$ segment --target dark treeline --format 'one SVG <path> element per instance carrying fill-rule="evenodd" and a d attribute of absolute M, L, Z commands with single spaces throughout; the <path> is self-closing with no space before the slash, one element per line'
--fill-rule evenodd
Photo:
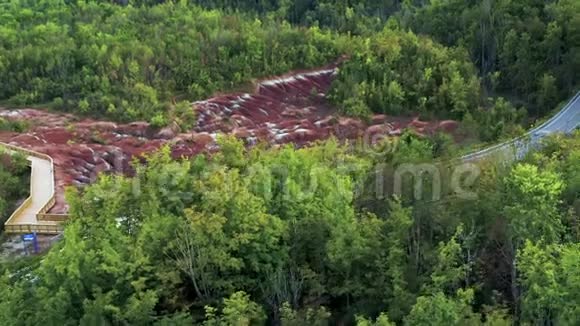
<path fill-rule="evenodd" d="M 198 4 L 206 8 L 213 8 L 231 11 L 241 11 L 253 13 L 263 16 L 268 15 L 275 18 L 288 21 L 293 24 L 310 26 L 317 25 L 324 28 L 329 28 L 341 32 L 348 32 L 356 34 L 363 34 L 380 29 L 386 20 L 406 5 L 398 0 L 384 0 L 380 1 L 366 0 L 353 1 L 349 0 L 300 0 L 296 1 L 280 0 L 251 1 L 221 0 L 214 1 L 208 0 L 193 0 L 192 3 Z M 134 4 L 147 4 L 147 1 L 135 1 Z"/>
<path fill-rule="evenodd" d="M 404 19 L 404 25 L 418 33 L 427 34 L 446 45 L 460 45 L 468 49 L 490 92 L 509 94 L 528 103 L 533 114 L 540 115 L 547 113 L 562 99 L 578 88 L 580 69 L 580 2 L 574 0 L 542 1 L 485 0 L 473 1 L 451 0 L 447 1 L 433 1 L 433 4 L 414 9 L 413 19 Z"/>
<path fill-rule="evenodd" d="M 314 25 L 342 32 L 348 32 L 358 34 L 369 32 L 374 29 L 380 29 L 383 24 L 389 17 L 403 8 L 408 6 L 397 0 L 374 1 L 368 0 L 357 1 L 343 0 L 257 0 L 253 1 L 239 0 L 190 0 L 186 1 L 164 0 L 113 0 L 112 2 L 122 6 L 136 6 L 147 7 L 172 2 L 179 2 L 197 5 L 206 9 L 214 9 L 229 13 L 240 13 L 249 14 L 255 17 L 263 17 L 268 16 L 279 21 L 287 21 L 294 25 L 305 25 L 310 26 Z M 423 1 L 419 1 L 416 5 L 421 5 Z"/>

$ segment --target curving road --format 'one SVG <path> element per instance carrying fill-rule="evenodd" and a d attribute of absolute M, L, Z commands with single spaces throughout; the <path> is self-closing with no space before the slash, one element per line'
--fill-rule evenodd
<path fill-rule="evenodd" d="M 553 133 L 569 133 L 580 126 L 580 92 L 578 92 L 557 114 L 539 126 L 532 129 L 522 136 L 506 142 L 498 144 L 476 152 L 465 155 L 461 159 L 466 162 L 471 162 L 498 156 L 504 160 L 511 161 L 521 159 L 527 154 L 529 150 L 540 146 L 542 138 Z"/>

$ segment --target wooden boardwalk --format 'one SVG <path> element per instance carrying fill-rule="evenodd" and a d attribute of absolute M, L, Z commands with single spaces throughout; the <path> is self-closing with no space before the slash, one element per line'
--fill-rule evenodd
<path fill-rule="evenodd" d="M 22 205 L 15 210 L 5 224 L 5 233 L 30 233 L 34 232 L 42 234 L 57 234 L 63 231 L 61 223 L 66 219 L 67 215 L 62 215 L 46 214 L 54 204 L 55 196 L 55 184 L 52 158 L 44 154 L 39 153 L 7 144 L 0 143 L 0 147 L 9 152 L 18 152 L 26 155 L 31 167 L 30 190 L 30 196 L 24 201 Z"/>

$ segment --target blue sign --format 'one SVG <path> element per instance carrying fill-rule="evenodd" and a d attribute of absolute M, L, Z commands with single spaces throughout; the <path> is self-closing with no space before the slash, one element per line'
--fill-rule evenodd
<path fill-rule="evenodd" d="M 23 234 L 22 236 L 22 240 L 25 242 L 33 242 L 34 252 L 37 253 L 39 252 L 37 237 L 36 233 L 31 233 L 29 234 Z"/>
<path fill-rule="evenodd" d="M 35 241 L 36 237 L 36 235 L 32 233 L 30 234 L 26 234 L 22 235 L 23 242 L 24 241 Z"/>

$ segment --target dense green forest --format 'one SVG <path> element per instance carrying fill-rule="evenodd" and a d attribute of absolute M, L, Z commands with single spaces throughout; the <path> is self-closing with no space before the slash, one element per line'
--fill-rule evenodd
<path fill-rule="evenodd" d="M 341 323 L 365 325 L 509 325 L 517 318 L 521 323 L 571 325 L 578 321 L 580 254 L 579 242 L 580 136 L 578 132 L 572 137 L 555 137 L 547 140 L 543 151 L 530 154 L 526 160 L 514 165 L 481 163 L 481 176 L 472 188 L 476 198 L 446 196 L 440 201 L 420 200 L 405 192 L 399 197 L 375 194 L 375 166 L 400 162 L 433 162 L 439 154 L 433 141 L 405 134 L 389 155 L 378 156 L 351 150 L 332 141 L 309 148 L 247 149 L 233 138 L 221 138 L 223 152 L 211 158 L 199 156 L 192 160 L 172 161 L 167 149 L 153 156 L 146 166 L 139 165 L 133 178 L 107 176 L 81 192 L 70 190 L 71 218 L 62 241 L 41 260 L 22 272 L 8 268 L 0 287 L 1 325 L 85 325 L 130 324 L 189 325 L 193 322 L 208 325 L 259 325 L 265 322 L 286 325 L 320 325 Z"/>
<path fill-rule="evenodd" d="M 358 49 L 348 61 L 342 65 L 337 79 L 334 84 L 331 96 L 346 112 L 355 115 L 373 112 L 395 115 L 411 112 L 429 113 L 435 115 L 451 115 L 460 119 L 466 113 L 478 107 L 481 92 L 476 70 L 465 51 L 446 48 L 425 37 L 418 37 L 413 34 L 386 29 L 367 39 L 364 46 Z"/>
<path fill-rule="evenodd" d="M 419 137 L 411 133 L 386 140 L 375 148 L 348 146 L 333 139 L 304 148 L 247 148 L 233 137 L 219 137 L 220 152 L 209 157 L 201 155 L 188 160 L 172 160 L 167 147 L 147 159 L 147 164 L 134 163 L 134 176 L 101 175 L 97 183 L 82 189 L 69 189 L 70 217 L 62 240 L 43 256 L 0 264 L 0 325 L 361 325 L 578 325 L 580 312 L 580 131 L 569 136 L 555 135 L 520 162 L 505 165 L 502 160 L 477 163 L 466 170 L 476 177 L 458 194 L 446 183 L 441 194 L 435 195 L 436 178 L 422 175 L 424 193 L 416 197 L 411 177 L 402 179 L 402 192 L 395 192 L 396 169 L 407 164 L 435 168 L 445 182 L 456 168 L 455 159 L 463 150 L 449 136 Z M 528 121 L 548 115 L 578 89 L 580 72 L 580 2 L 575 0 L 544 1 L 534 0 L 383 0 L 214 0 L 171 1 L 153 0 L 82 1 L 78 0 L 0 0 L 0 102 L 10 105 L 50 105 L 58 110 L 122 121 L 145 119 L 160 127 L 175 119 L 191 121 L 191 113 L 181 101 L 200 100 L 218 92 L 251 89 L 252 82 L 265 76 L 329 64 L 345 57 L 327 98 L 344 114 L 367 118 L 372 112 L 393 115 L 420 114 L 429 118 L 454 118 L 472 137 L 488 142 L 520 134 Z M 0 213 L 24 195 L 19 178 L 26 174 L 21 160 L 0 155 Z M 27 126 L 1 120 L 0 128 L 20 132 Z"/>
<path fill-rule="evenodd" d="M 255 20 L 241 16 L 233 16 L 185 5 L 172 3 L 151 7 L 126 7 L 105 3 L 79 1 L 73 5 L 60 1 L 31 1 L 13 2 L 1 3 L 2 21 L 0 35 L 0 98 L 19 104 L 53 102 L 58 107 L 84 114 L 104 115 L 117 120 L 147 119 L 164 125 L 165 114 L 175 97 L 190 100 L 202 99 L 216 92 L 243 86 L 253 78 L 287 72 L 291 69 L 324 65 L 336 60 L 350 46 L 347 38 L 315 28 L 307 29 L 294 28 L 287 23 Z"/>
<path fill-rule="evenodd" d="M 381 31 L 383 27 L 409 29 L 418 34 L 427 35 L 447 46 L 458 46 L 468 51 L 482 78 L 487 94 L 508 94 L 529 105 L 535 114 L 542 114 L 549 110 L 566 94 L 577 87 L 580 70 L 580 2 L 573 0 L 546 1 L 484 0 L 471 1 L 457 0 L 423 1 L 419 0 L 387 0 L 383 1 L 355 0 L 303 0 L 295 1 L 281 0 L 245 1 L 221 0 L 217 1 L 195 0 L 193 2 L 208 8 L 218 8 L 255 13 L 262 17 L 277 17 L 302 26 L 318 26 L 354 35 L 369 36 Z"/>
<path fill-rule="evenodd" d="M 352 57 L 341 72 L 334 94 L 335 103 L 347 113 L 363 116 L 371 111 L 392 113 L 423 112 L 461 118 L 465 112 L 496 106 L 487 98 L 499 95 L 509 98 L 516 107 L 524 105 L 535 117 L 545 114 L 575 89 L 580 71 L 579 39 L 580 5 L 574 0 L 550 1 L 438 1 L 425 5 L 394 1 L 192 1 L 202 8 L 183 1 L 19 1 L 0 1 L 0 100 L 19 105 L 50 103 L 60 109 L 125 121 L 145 119 L 159 125 L 166 125 L 178 111 L 171 108 L 180 100 L 200 100 L 217 92 L 248 87 L 255 78 L 283 73 L 293 69 L 326 65 L 345 55 Z M 424 37 L 417 37 L 409 30 L 432 37 L 443 45 Z"/>
<path fill-rule="evenodd" d="M 434 1 L 431 5 L 418 8 L 413 20 L 407 20 L 406 24 L 416 32 L 427 34 L 446 45 L 460 45 L 468 49 L 474 61 L 490 90 L 503 93 L 510 93 L 530 103 L 536 112 L 541 114 L 552 109 L 560 96 L 577 87 L 580 70 L 580 57 L 578 53 L 580 46 L 580 3 L 574 0 L 552 1 L 517 1 L 505 0 L 465 1 L 454 0 L 450 1 Z"/>
<path fill-rule="evenodd" d="M 29 191 L 29 185 L 30 171 L 28 163 L 25 157 L 19 154 L 10 154 L 0 150 L 0 222 L 2 226 L 15 208 L 17 201 L 25 199 L 28 195 Z M 0 119 L 0 128 L 4 127 L 3 123 Z"/>

